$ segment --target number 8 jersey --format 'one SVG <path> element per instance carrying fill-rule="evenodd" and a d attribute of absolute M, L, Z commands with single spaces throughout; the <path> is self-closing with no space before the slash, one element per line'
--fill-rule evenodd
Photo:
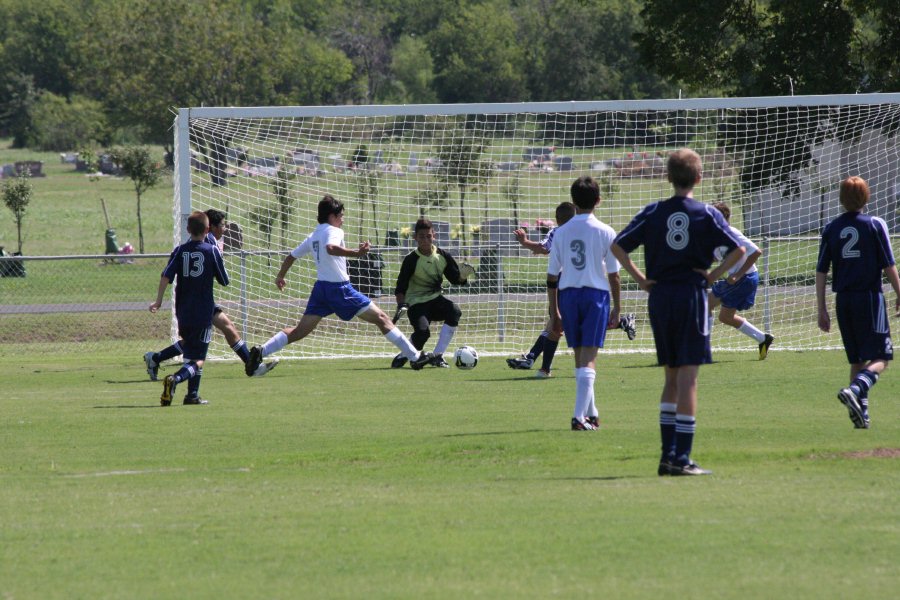
<path fill-rule="evenodd" d="M 613 229 L 600 221 L 592 214 L 576 214 L 571 220 L 555 230 L 549 257 L 548 274 L 559 276 L 559 289 L 587 287 L 602 290 L 610 291 L 607 274 L 619 272 L 619 263 L 609 250 L 616 235 Z"/>
<path fill-rule="evenodd" d="M 674 196 L 666 200 L 650 204 L 634 217 L 627 227 L 620 232 L 615 241 L 624 250 L 629 253 L 644 244 L 646 277 L 659 283 L 693 283 L 702 287 L 708 287 L 705 277 L 693 269 L 708 270 L 714 261 L 716 248 L 724 246 L 727 253 L 741 244 L 719 211 L 692 198 L 681 196 Z"/>

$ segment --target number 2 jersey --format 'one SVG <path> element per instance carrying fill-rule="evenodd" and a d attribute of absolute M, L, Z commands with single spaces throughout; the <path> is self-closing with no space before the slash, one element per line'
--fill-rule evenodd
<path fill-rule="evenodd" d="M 847 212 L 837 217 L 824 228 L 821 238 L 816 272 L 827 273 L 833 264 L 832 290 L 836 292 L 853 291 L 861 291 L 882 292 L 882 270 L 895 264 L 886 224 L 882 219 L 858 212 Z"/>
<path fill-rule="evenodd" d="M 209 237 L 203 241 L 189 241 L 175 248 L 170 256 L 169 261 L 162 274 L 172 282 L 176 282 L 175 293 L 176 316 L 180 325 L 203 327 L 211 325 L 215 304 L 213 293 L 214 280 L 227 287 L 229 280 L 222 256 L 217 246 L 209 241 Z"/>
<path fill-rule="evenodd" d="M 620 232 L 615 241 L 624 250 L 629 253 L 644 244 L 646 278 L 661 283 L 692 283 L 703 288 L 708 285 L 704 275 L 694 269 L 708 270 L 713 263 L 716 248 L 725 246 L 729 252 L 741 244 L 720 212 L 712 207 L 688 197 L 674 196 L 666 200 L 649 204 L 634 217 L 627 227 Z"/>

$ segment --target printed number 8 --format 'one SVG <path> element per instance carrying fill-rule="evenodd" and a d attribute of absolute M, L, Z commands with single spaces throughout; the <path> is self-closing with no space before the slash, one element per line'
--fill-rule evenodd
<path fill-rule="evenodd" d="M 680 212 L 671 214 L 667 221 L 668 231 L 666 237 L 667 244 L 674 250 L 682 250 L 688 246 L 689 240 L 689 234 L 688 229 L 689 223 L 689 219 L 686 213 Z"/>

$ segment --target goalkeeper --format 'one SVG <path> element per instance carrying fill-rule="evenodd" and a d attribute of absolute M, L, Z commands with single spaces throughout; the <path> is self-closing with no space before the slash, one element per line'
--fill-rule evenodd
<path fill-rule="evenodd" d="M 449 252 L 434 245 L 434 232 L 431 220 L 421 218 L 415 224 L 413 233 L 418 247 L 404 258 L 397 281 L 395 291 L 399 315 L 406 307 L 408 318 L 414 330 L 410 340 L 416 349 L 422 350 L 430 336 L 430 324 L 434 321 L 444 321 L 430 361 L 431 366 L 446 368 L 450 365 L 442 358 L 456 331 L 462 314 L 459 305 L 443 295 L 442 283 L 445 277 L 451 284 L 465 285 L 475 269 L 466 263 L 460 266 Z M 402 368 L 408 359 L 401 353 L 393 358 L 391 368 Z"/>

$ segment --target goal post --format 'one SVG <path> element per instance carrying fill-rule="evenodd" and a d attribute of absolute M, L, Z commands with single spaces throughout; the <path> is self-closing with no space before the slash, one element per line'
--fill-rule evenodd
<path fill-rule="evenodd" d="M 373 249 L 364 260 L 349 260 L 352 282 L 390 314 L 395 309 L 394 287 L 402 258 L 415 248 L 410 228 L 423 215 L 434 222 L 438 245 L 477 268 L 475 280 L 465 287 L 447 286 L 445 293 L 460 304 L 464 313 L 452 346 L 471 345 L 482 355 L 514 355 L 526 352 L 543 327 L 547 312 L 545 283 L 546 257 L 533 255 L 518 246 L 512 231 L 523 226 L 532 240 L 539 240 L 553 224 L 555 206 L 569 199 L 569 186 L 578 175 L 590 174 L 600 182 L 603 201 L 595 214 L 619 232 L 644 205 L 670 196 L 664 161 L 673 149 L 689 146 L 702 155 L 705 170 L 694 197 L 703 202 L 725 201 L 732 209 L 732 222 L 763 250 L 756 306 L 740 314 L 777 338 L 772 350 L 841 348 L 838 333 L 821 333 L 816 326 L 814 273 L 821 227 L 839 214 L 838 187 L 842 178 L 856 174 L 868 180 L 872 195 L 867 211 L 886 220 L 893 237 L 900 225 L 900 145 L 900 94 L 448 105 L 189 108 L 178 110 L 175 126 L 174 241 L 181 244 L 189 211 L 215 208 L 225 212 L 230 226 L 223 243 L 232 285 L 214 292 L 250 345 L 260 344 L 276 332 L 297 322 L 316 276 L 313 262 L 305 259 L 294 264 L 283 292 L 273 282 L 283 258 L 316 226 L 316 204 L 327 193 L 345 203 L 345 242 L 349 248 L 370 240 Z M 282 350 L 283 357 L 388 357 L 396 351 L 370 324 L 327 318 L 309 338 Z M 646 312 L 646 297 L 623 271 L 623 311 L 637 313 L 637 338 L 631 342 L 621 331 L 609 331 L 605 352 L 652 351 L 653 343 Z M 718 322 L 712 332 L 714 350 L 756 350 L 751 339 Z M 233 357 L 220 337 L 215 337 L 210 356 Z M 431 350 L 438 333 L 435 327 L 425 350 Z M 408 322 L 398 324 L 409 335 Z M 642 265 L 642 251 L 633 256 Z"/>

